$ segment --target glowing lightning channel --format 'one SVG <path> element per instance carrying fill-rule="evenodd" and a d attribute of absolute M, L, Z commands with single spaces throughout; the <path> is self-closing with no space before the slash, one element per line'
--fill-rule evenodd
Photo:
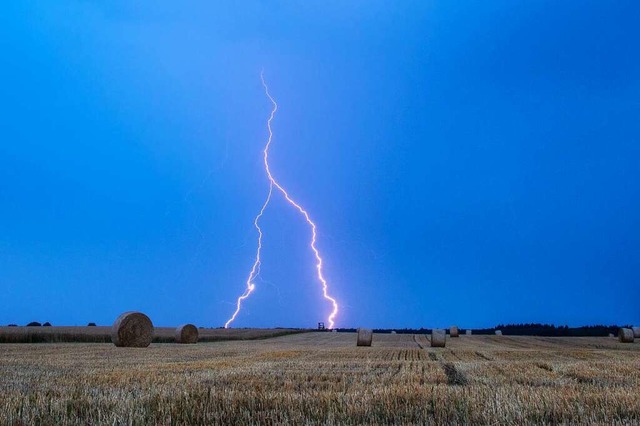
<path fill-rule="evenodd" d="M 273 188 L 273 184 L 270 182 L 268 195 L 259 213 L 254 220 L 254 225 L 258 232 L 258 243 L 255 260 L 247 280 L 246 283 L 247 287 L 245 291 L 237 300 L 236 309 L 231 318 L 225 323 L 224 328 L 228 328 L 230 325 L 236 318 L 241 308 L 241 303 L 250 296 L 255 289 L 255 285 L 253 281 L 258 275 L 260 271 L 261 260 L 260 256 L 262 247 L 262 240 L 263 234 L 259 225 L 259 221 L 271 199 Z"/>
<path fill-rule="evenodd" d="M 316 266 L 318 278 L 322 284 L 323 294 L 324 298 L 332 304 L 333 308 L 331 313 L 328 318 L 329 329 L 332 329 L 334 325 L 334 319 L 338 313 L 339 308 L 336 300 L 328 294 L 328 284 L 323 275 L 322 271 L 323 261 L 316 246 L 317 232 L 316 224 L 311 220 L 308 212 L 291 198 L 287 192 L 275 179 L 271 173 L 268 161 L 268 153 L 272 140 L 273 133 L 272 132 L 271 123 L 277 110 L 278 106 L 276 102 L 269 92 L 268 87 L 264 79 L 264 73 L 261 71 L 261 81 L 266 95 L 273 104 L 273 109 L 267 123 L 269 135 L 267 143 L 263 152 L 265 169 L 271 184 L 281 191 L 288 202 L 292 205 L 302 214 L 312 230 L 312 238 L 310 242 L 310 247 L 314 253 L 317 262 Z"/>
<path fill-rule="evenodd" d="M 282 193 L 286 200 L 302 214 L 310 227 L 312 232 L 312 237 L 310 243 L 310 247 L 314 254 L 316 259 L 317 276 L 322 285 L 323 294 L 324 298 L 332 304 L 332 311 L 328 317 L 327 321 L 331 330 L 334 327 L 335 321 L 339 308 L 336 300 L 328 294 L 328 284 L 322 272 L 323 261 L 316 246 L 317 234 L 317 228 L 315 223 L 311 219 L 307 211 L 292 199 L 284 188 L 276 181 L 271 172 L 268 161 L 268 156 L 273 136 L 271 124 L 277 110 L 278 106 L 275 100 L 271 95 L 264 78 L 264 72 L 262 71 L 260 77 L 266 95 L 274 106 L 267 122 L 268 132 L 268 139 L 263 152 L 264 166 L 270 183 L 268 196 L 260 212 L 253 222 L 259 233 L 258 243 L 258 247 L 255 261 L 247 281 L 247 288 L 243 294 L 238 299 L 237 304 L 237 308 L 232 317 L 224 324 L 227 329 L 239 312 L 241 306 L 241 302 L 248 297 L 254 291 L 255 287 L 253 281 L 259 273 L 260 265 L 260 256 L 262 236 L 263 235 L 258 223 L 271 198 L 272 192 L 274 186 Z"/>

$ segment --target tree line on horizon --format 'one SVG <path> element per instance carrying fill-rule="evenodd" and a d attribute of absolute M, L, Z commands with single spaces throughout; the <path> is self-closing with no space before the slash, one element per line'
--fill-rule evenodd
<path fill-rule="evenodd" d="M 589 325 L 577 327 L 570 327 L 566 325 L 557 326 L 552 324 L 532 323 L 524 323 L 522 324 L 499 324 L 492 328 L 459 328 L 463 334 L 467 329 L 471 330 L 473 335 L 494 335 L 496 330 L 501 330 L 504 335 L 534 336 L 553 337 L 598 337 L 607 336 L 612 333 L 616 334 L 619 328 L 624 327 L 628 328 L 630 325 Z M 429 334 L 433 330 L 430 328 L 404 328 L 402 329 L 374 329 L 374 333 L 390 333 L 394 331 L 398 334 Z M 338 328 L 338 332 L 356 332 L 357 328 Z"/>

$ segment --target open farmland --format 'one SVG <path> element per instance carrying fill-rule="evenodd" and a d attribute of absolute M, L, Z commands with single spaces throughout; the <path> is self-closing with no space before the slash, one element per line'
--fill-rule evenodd
<path fill-rule="evenodd" d="M 111 343 L 112 326 L 64 326 L 62 327 L 0 327 L 0 343 L 48 343 L 71 342 Z M 262 339 L 304 332 L 308 330 L 296 329 L 266 329 L 244 328 L 232 329 L 214 328 L 198 329 L 200 342 L 212 342 L 232 340 L 247 340 Z M 153 333 L 153 343 L 174 343 L 176 327 L 155 327 Z"/>
<path fill-rule="evenodd" d="M 355 333 L 305 333 L 262 340 L 201 343 L 196 345 L 154 344 L 145 349 L 119 348 L 104 343 L 0 344 L 0 424 L 209 424 L 286 423 L 290 424 L 427 423 L 636 423 L 640 422 L 640 344 L 623 344 L 612 338 L 548 338 L 492 336 L 466 336 L 447 340 L 446 348 L 430 348 L 426 336 L 375 334 L 372 347 L 355 347 Z"/>

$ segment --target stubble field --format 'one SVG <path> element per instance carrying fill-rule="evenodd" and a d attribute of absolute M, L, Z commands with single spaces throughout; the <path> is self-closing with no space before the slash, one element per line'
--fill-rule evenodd
<path fill-rule="evenodd" d="M 640 423 L 640 344 L 623 344 L 612 338 L 557 338 L 490 336 L 464 336 L 447 340 L 447 348 L 430 348 L 426 335 L 374 334 L 373 347 L 356 347 L 354 333 L 305 333 L 262 340 L 204 343 L 195 345 L 153 344 L 147 349 L 117 348 L 110 344 L 89 343 L 0 344 L 0 424 L 417 424 L 626 423 Z"/>

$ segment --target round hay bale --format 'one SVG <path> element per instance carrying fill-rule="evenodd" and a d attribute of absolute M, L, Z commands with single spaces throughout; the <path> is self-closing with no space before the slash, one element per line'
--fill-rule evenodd
<path fill-rule="evenodd" d="M 112 331 L 111 335 L 112 341 L 117 347 L 137 347 L 141 348 L 148 347 L 151 342 L 153 334 L 153 325 L 149 317 L 142 313 L 138 312 L 125 312 L 117 318 L 112 327 Z"/>
<path fill-rule="evenodd" d="M 337 329 L 333 329 L 332 332 L 332 333 L 336 333 L 339 331 Z"/>
<path fill-rule="evenodd" d="M 433 329 L 431 335 L 431 347 L 445 347 L 446 343 L 446 331 L 443 329 Z"/>
<path fill-rule="evenodd" d="M 393 331 L 392 329 L 391 334 L 397 334 L 397 333 L 394 329 Z"/>
<path fill-rule="evenodd" d="M 451 326 L 450 329 L 450 337 L 459 337 L 459 330 L 457 326 Z"/>
<path fill-rule="evenodd" d="M 632 327 L 632 331 L 633 331 L 634 338 L 640 338 L 640 327 L 634 326 L 636 327 Z"/>
<path fill-rule="evenodd" d="M 467 335 L 472 335 L 472 330 L 466 330 L 465 333 Z"/>
<path fill-rule="evenodd" d="M 613 333 L 609 333 L 609 337 L 612 338 L 616 337 L 615 336 Z"/>
<path fill-rule="evenodd" d="M 358 330 L 357 339 L 357 346 L 371 346 L 372 340 L 373 331 L 370 329 L 363 328 L 359 328 Z"/>
<path fill-rule="evenodd" d="M 176 343 L 187 344 L 194 344 L 198 342 L 198 329 L 192 324 L 185 324 L 176 328 L 175 335 L 175 339 Z"/>
<path fill-rule="evenodd" d="M 495 330 L 495 335 L 502 335 L 502 331 L 500 330 Z"/>
<path fill-rule="evenodd" d="M 625 343 L 633 343 L 634 341 L 634 334 L 632 329 L 628 328 L 620 328 L 618 332 L 618 337 L 620 342 Z"/>

